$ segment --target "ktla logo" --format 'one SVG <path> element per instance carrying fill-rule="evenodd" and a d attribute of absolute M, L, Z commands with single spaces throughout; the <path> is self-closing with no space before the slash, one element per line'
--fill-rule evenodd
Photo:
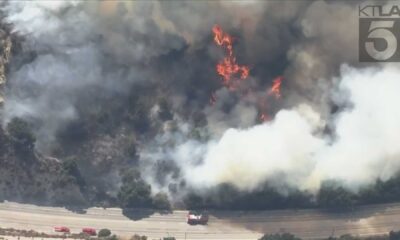
<path fill-rule="evenodd" d="M 397 5 L 366 5 L 364 6 L 359 6 L 359 61 L 364 62 L 400 62 L 399 40 L 400 38 L 400 7 Z"/>

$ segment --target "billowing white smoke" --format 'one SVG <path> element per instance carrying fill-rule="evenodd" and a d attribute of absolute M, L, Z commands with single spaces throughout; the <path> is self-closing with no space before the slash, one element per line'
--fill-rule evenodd
<path fill-rule="evenodd" d="M 337 99 L 348 104 L 348 108 L 342 110 L 334 120 L 335 138 L 334 142 L 320 151 L 318 155 L 318 161 L 312 176 L 319 180 L 328 179 L 339 179 L 351 186 L 368 183 L 378 178 L 385 180 L 392 176 L 399 171 L 400 155 L 400 109 L 398 105 L 400 98 L 398 91 L 400 87 L 400 70 L 392 66 L 387 66 L 382 69 L 371 68 L 363 69 L 342 68 L 342 74 L 339 85 L 339 93 L 335 94 L 342 97 L 348 95 L 348 99 Z"/>
<path fill-rule="evenodd" d="M 307 99 L 319 107 L 314 109 L 304 103 L 289 109 L 281 110 L 271 122 L 251 127 L 258 112 L 254 106 L 239 101 L 229 113 L 208 108 L 201 109 L 207 116 L 210 141 L 188 139 L 191 129 L 185 124 L 181 124 L 183 135 L 165 136 L 159 140 L 167 146 L 172 138 L 175 147 L 160 148 L 161 144 L 157 145 L 158 151 L 142 151 L 141 158 L 143 165 L 152 165 L 154 158 L 173 159 L 181 170 L 181 174 L 188 184 L 195 187 L 206 187 L 228 182 L 241 189 L 252 190 L 265 180 L 277 187 L 290 185 L 302 189 L 316 190 L 323 180 L 333 179 L 341 181 L 346 185 L 355 189 L 378 178 L 387 179 L 399 170 L 398 157 L 400 150 L 400 109 L 397 105 L 400 96 L 397 92 L 400 87 L 400 70 L 393 67 L 359 69 L 343 67 L 339 78 L 335 80 L 337 88 L 329 94 L 330 76 L 335 75 L 339 63 L 346 62 L 356 65 L 357 26 L 356 22 L 357 6 L 351 3 L 319 1 L 313 2 L 265 3 L 257 2 L 252 5 L 211 2 L 182 5 L 161 1 L 148 5 L 137 2 L 115 3 L 104 1 L 99 2 L 79 1 L 10 1 L 5 10 L 6 16 L 5 20 L 13 25 L 13 30 L 27 37 L 22 47 L 37 54 L 33 60 L 10 72 L 9 78 L 10 86 L 4 111 L 6 120 L 15 116 L 39 119 L 41 124 L 37 131 L 38 138 L 45 145 L 53 142 L 55 132 L 71 120 L 79 118 L 76 106 L 81 106 L 96 94 L 98 89 L 106 89 L 106 95 L 123 92 L 134 82 L 163 80 L 168 77 L 180 80 L 171 87 L 179 87 L 186 70 L 196 67 L 190 54 L 203 45 L 208 45 L 211 27 L 217 23 L 232 29 L 243 29 L 242 44 L 246 46 L 245 54 L 250 65 L 256 63 L 255 68 L 269 70 L 268 63 L 276 63 L 281 56 L 288 56 L 289 68 L 283 68 L 289 85 L 287 104 L 292 106 Z M 154 66 L 149 63 L 173 50 L 182 51 L 189 45 L 185 62 L 169 72 L 155 73 Z M 340 107 L 338 112 L 331 116 L 324 111 L 325 96 L 331 96 Z M 219 90 L 217 108 L 227 91 Z M 206 53 L 205 60 L 213 60 L 213 53 Z M 292 34 L 293 28 L 302 32 L 304 36 Z M 293 88 L 302 96 L 295 99 Z M 267 71 L 266 76 L 277 74 Z M 315 83 L 317 79 L 324 88 Z M 211 79 L 217 76 L 206 76 Z"/>
<path fill-rule="evenodd" d="M 258 125 L 248 129 L 228 129 L 223 135 L 220 140 L 212 143 L 205 154 L 203 164 L 185 173 L 188 181 L 196 185 L 202 184 L 211 185 L 226 182 L 232 183 L 241 189 L 252 189 L 258 186 L 264 180 L 278 176 L 282 174 L 287 175 L 290 183 L 294 184 L 303 182 L 314 168 L 313 155 L 317 149 L 321 147 L 323 141 L 311 135 L 315 129 L 298 111 L 294 110 L 290 111 L 286 110 L 282 110 L 276 116 L 275 120 L 269 123 Z"/>
<path fill-rule="evenodd" d="M 333 100 L 341 107 L 339 111 L 324 123 L 319 114 L 303 103 L 292 109 L 279 111 L 273 121 L 245 129 L 229 129 L 217 140 L 212 140 L 204 144 L 190 140 L 166 152 L 182 167 L 185 180 L 190 186 L 199 188 L 216 186 L 221 183 L 230 183 L 243 190 L 252 190 L 265 181 L 276 187 L 289 186 L 304 190 L 316 191 L 323 180 L 335 180 L 354 190 L 362 185 L 371 183 L 378 178 L 387 179 L 397 172 L 400 166 L 400 108 L 398 104 L 400 100 L 400 69 L 388 66 L 382 69 L 372 68 L 358 69 L 342 66 L 340 78 L 336 79 L 337 89 L 332 91 Z M 331 128 L 331 134 L 326 134 L 326 125 Z"/>

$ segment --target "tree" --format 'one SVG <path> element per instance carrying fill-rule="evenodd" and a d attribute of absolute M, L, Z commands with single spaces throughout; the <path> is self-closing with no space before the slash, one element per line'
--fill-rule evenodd
<path fill-rule="evenodd" d="M 355 195 L 350 192 L 344 188 L 331 183 L 327 183 L 322 185 L 319 191 L 317 198 L 318 203 L 321 207 L 333 209 L 345 209 L 349 208 L 353 206 L 355 201 Z"/>
<path fill-rule="evenodd" d="M 237 205 L 239 197 L 240 199 L 240 194 L 239 190 L 235 188 L 232 184 L 227 183 L 223 183 L 223 184 L 218 185 L 215 190 L 210 194 L 208 198 L 205 199 L 206 205 L 223 209 L 236 209 L 238 204 Z"/>
<path fill-rule="evenodd" d="M 120 202 L 122 207 L 127 208 L 151 207 L 152 203 L 150 193 L 151 195 L 151 186 L 144 181 L 140 176 L 140 172 L 135 169 L 129 169 L 124 175 L 122 179 L 122 185 L 118 194 L 118 198 Z"/>
<path fill-rule="evenodd" d="M 299 238 L 292 234 L 288 233 L 284 233 L 282 234 L 266 234 L 261 238 L 258 240 L 301 240 L 301 238 Z"/>
<path fill-rule="evenodd" d="M 136 235 L 132 236 L 130 240 L 147 240 L 147 236 L 142 236 L 135 234 Z"/>
<path fill-rule="evenodd" d="M 7 127 L 7 131 L 9 134 L 11 141 L 12 142 L 17 153 L 22 153 L 25 157 L 28 153 L 29 154 L 33 153 L 34 146 L 36 139 L 28 123 L 23 120 L 19 118 L 14 118 L 8 123 Z"/>
<path fill-rule="evenodd" d="M 235 208 L 240 209 L 251 209 L 255 210 L 285 208 L 286 206 L 285 197 L 274 188 L 269 186 L 266 182 L 260 189 L 242 196 L 234 203 Z"/>
<path fill-rule="evenodd" d="M 364 238 L 358 238 L 360 237 L 353 236 L 349 234 L 346 234 L 341 236 L 340 235 L 339 240 L 360 240 Z M 372 240 L 371 238 L 370 240 Z"/>
<path fill-rule="evenodd" d="M 77 184 L 81 187 L 84 187 L 86 184 L 84 179 L 82 176 L 78 166 L 76 160 L 72 158 L 67 158 L 66 160 L 62 162 L 62 168 L 65 173 L 73 178 Z"/>
<path fill-rule="evenodd" d="M 390 231 L 389 236 L 389 240 L 396 240 L 400 239 L 400 231 Z"/>
<path fill-rule="evenodd" d="M 200 196 L 194 193 L 189 193 L 184 200 L 184 202 L 187 208 L 190 209 L 199 209 L 204 208 L 204 199 Z"/>
<path fill-rule="evenodd" d="M 109 237 L 111 235 L 111 231 L 108 229 L 101 229 L 98 233 L 98 237 Z"/>
<path fill-rule="evenodd" d="M 163 160 L 159 160 L 156 162 L 154 167 L 156 172 L 156 179 L 160 184 L 164 184 L 168 178 L 169 177 L 173 177 L 171 178 L 176 179 L 179 177 L 180 171 L 180 170 L 176 163 L 171 159 L 161 159 Z"/>
<path fill-rule="evenodd" d="M 168 197 L 165 193 L 159 192 L 161 193 L 157 193 L 153 198 L 153 205 L 156 209 L 165 210 L 169 210 L 171 209 L 171 205 L 169 201 Z"/>
<path fill-rule="evenodd" d="M 108 240 L 119 240 L 119 238 L 114 234 L 106 238 Z M 146 240 L 148 239 L 143 239 Z"/>

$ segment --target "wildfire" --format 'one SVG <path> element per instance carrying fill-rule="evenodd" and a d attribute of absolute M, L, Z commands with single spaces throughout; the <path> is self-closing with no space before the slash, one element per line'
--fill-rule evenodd
<path fill-rule="evenodd" d="M 233 51 L 233 39 L 230 35 L 226 33 L 217 25 L 215 25 L 212 30 L 214 34 L 214 40 L 217 45 L 223 47 L 226 52 L 226 56 L 217 64 L 216 69 L 217 73 L 222 77 L 224 86 L 231 90 L 235 90 L 240 80 L 243 80 L 247 78 L 249 74 L 249 67 L 244 65 L 240 65 L 236 63 L 236 58 Z"/>
<path fill-rule="evenodd" d="M 236 62 L 236 58 L 234 53 L 233 44 L 234 38 L 222 30 L 220 26 L 216 25 L 212 29 L 214 36 L 214 42 L 224 50 L 225 56 L 216 64 L 216 71 L 219 76 L 221 76 L 223 85 L 230 90 L 236 92 L 242 80 L 248 78 L 250 71 L 249 67 L 245 65 L 240 65 Z M 239 96 L 243 98 L 249 95 L 256 96 L 259 114 L 259 121 L 264 122 L 269 121 L 273 118 L 269 114 L 271 111 L 269 102 L 281 98 L 281 85 L 283 80 L 283 76 L 278 76 L 273 80 L 272 85 L 261 97 L 255 93 L 257 90 L 250 86 L 243 85 L 238 92 Z M 215 93 L 212 93 L 209 100 L 210 105 L 214 106 L 217 100 Z"/>
<path fill-rule="evenodd" d="M 281 97 L 281 93 L 280 91 L 282 80 L 283 80 L 283 76 L 279 76 L 277 77 L 273 80 L 273 84 L 269 91 L 269 95 L 272 95 L 276 97 L 276 98 L 280 98 Z"/>

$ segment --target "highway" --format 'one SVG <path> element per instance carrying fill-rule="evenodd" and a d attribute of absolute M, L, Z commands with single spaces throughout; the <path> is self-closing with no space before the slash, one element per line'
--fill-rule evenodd
<path fill-rule="evenodd" d="M 108 228 L 118 235 L 129 237 L 135 234 L 145 235 L 152 239 L 158 239 L 168 236 L 173 236 L 179 239 L 201 239 L 206 240 L 229 239 L 254 240 L 259 238 L 264 233 L 291 232 L 305 239 L 318 239 L 331 236 L 338 236 L 348 233 L 356 235 L 374 235 L 387 233 L 389 230 L 400 230 L 400 204 L 392 204 L 364 206 L 345 213 L 328 213 L 315 210 L 284 210 L 249 212 L 232 211 L 220 212 L 211 212 L 208 225 L 199 225 L 193 226 L 186 224 L 185 219 L 188 211 L 177 211 L 163 214 L 140 210 L 133 211 L 129 213 L 130 218 L 123 215 L 122 210 L 117 208 L 104 209 L 100 208 L 88 208 L 85 213 L 75 213 L 64 208 L 54 207 L 46 207 L 8 202 L 0 203 L 0 227 L 33 230 L 52 233 L 54 226 L 61 225 L 70 227 L 73 232 L 79 232 L 84 227 L 92 227 L 97 229 Z"/>

